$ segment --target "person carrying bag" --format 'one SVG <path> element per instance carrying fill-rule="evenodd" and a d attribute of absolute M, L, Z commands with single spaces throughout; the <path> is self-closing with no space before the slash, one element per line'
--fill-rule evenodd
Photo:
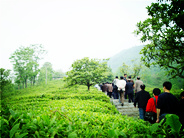
<path fill-rule="evenodd" d="M 144 120 L 147 121 L 148 121 L 152 124 L 156 122 L 157 118 L 157 113 L 156 108 L 158 97 L 158 96 L 161 92 L 159 88 L 155 88 L 153 91 L 153 95 L 154 97 L 149 99 L 146 107 L 146 111 Z"/>

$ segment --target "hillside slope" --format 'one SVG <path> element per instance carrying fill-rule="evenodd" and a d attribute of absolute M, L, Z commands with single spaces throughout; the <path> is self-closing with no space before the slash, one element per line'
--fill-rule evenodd
<path fill-rule="evenodd" d="M 118 68 L 122 65 L 123 62 L 128 65 L 130 65 L 133 63 L 130 61 L 137 59 L 139 60 L 141 57 L 141 55 L 139 54 L 141 50 L 144 47 L 142 46 L 137 46 L 127 49 L 123 50 L 117 54 L 110 58 L 109 62 L 108 60 L 108 65 L 112 68 L 112 72 L 116 72 Z"/>
<path fill-rule="evenodd" d="M 90 138 L 99 137 L 132 137 L 138 134 L 142 136 L 150 134 L 149 127 L 152 125 L 147 126 L 147 123 L 132 117 L 124 116 L 118 112 L 115 106 L 111 104 L 109 97 L 100 91 L 99 91 L 93 87 L 89 92 L 85 86 L 81 86 L 77 85 L 72 87 L 65 87 L 66 85 L 63 81 L 59 80 L 54 81 L 50 82 L 46 85 L 40 86 L 36 86 L 22 90 L 5 94 L 0 107 L 1 109 L 1 127 L 0 131 L 3 137 L 26 137 L 24 138 L 32 137 L 49 138 L 47 137 L 62 138 L 68 138 L 86 137 Z"/>

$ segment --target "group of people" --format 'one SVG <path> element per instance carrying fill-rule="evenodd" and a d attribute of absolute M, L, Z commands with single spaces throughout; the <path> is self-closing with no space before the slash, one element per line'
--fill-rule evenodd
<path fill-rule="evenodd" d="M 140 77 L 137 77 L 137 81 L 136 79 L 135 84 L 134 82 L 131 78 L 131 76 L 128 76 L 128 78 L 127 78 L 127 74 L 124 74 L 124 78 L 122 75 L 119 80 L 118 76 L 116 76 L 112 83 L 107 82 L 102 84 L 101 87 L 102 92 L 108 93 L 107 94 L 111 99 L 112 95 L 114 99 L 119 99 L 120 102 L 123 107 L 124 103 L 124 99 L 128 99 L 129 103 L 134 102 L 134 94 L 137 95 L 135 94 L 141 90 L 140 86 L 144 83 L 140 80 Z"/>
<path fill-rule="evenodd" d="M 153 91 L 153 97 L 150 96 L 149 92 L 145 91 L 145 87 L 146 87 L 140 79 L 138 76 L 136 81 L 131 80 L 131 76 L 129 76 L 127 80 L 127 74 L 124 74 L 124 78 L 122 75 L 119 80 L 117 75 L 112 83 L 104 83 L 101 87 L 102 92 L 106 92 L 107 94 L 111 99 L 112 95 L 114 99 L 118 99 L 122 106 L 124 105 L 124 99 L 127 99 L 127 95 L 128 97 L 128 101 L 129 103 L 133 102 L 135 108 L 137 103 L 138 103 L 139 113 L 139 117 L 144 120 L 145 114 L 147 112 L 154 112 L 156 115 L 155 119 L 152 123 L 160 122 L 165 116 L 167 114 L 177 114 L 179 117 L 182 124 L 182 128 L 184 128 L 184 91 L 180 93 L 181 98 L 180 102 L 170 91 L 172 87 L 172 83 L 168 81 L 164 82 L 163 85 L 163 93 L 160 92 L 162 91 L 158 88 L 154 88 Z"/>

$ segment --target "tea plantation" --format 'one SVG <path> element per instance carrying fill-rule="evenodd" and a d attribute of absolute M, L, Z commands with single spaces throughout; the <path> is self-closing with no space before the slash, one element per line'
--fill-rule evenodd
<path fill-rule="evenodd" d="M 2 138 L 23 138 L 45 138 L 49 137 L 56 138 L 61 138 L 66 137 L 73 138 L 82 137 L 91 138 L 89 137 L 96 138 L 105 137 L 109 138 L 124 137 L 163 137 L 182 137 L 181 131 L 180 129 L 181 125 L 177 116 L 170 116 L 170 122 L 165 125 L 157 124 L 152 125 L 147 122 L 140 120 L 136 118 L 126 116 L 122 116 L 117 110 L 114 105 L 112 105 L 109 98 L 103 93 L 94 88 L 88 91 L 86 86 L 82 86 L 66 87 L 64 82 L 59 80 L 55 81 L 51 81 L 48 85 L 39 86 L 35 86 L 31 88 L 24 89 L 9 93 L 3 93 L 1 99 L 1 125 L 0 130 Z"/>

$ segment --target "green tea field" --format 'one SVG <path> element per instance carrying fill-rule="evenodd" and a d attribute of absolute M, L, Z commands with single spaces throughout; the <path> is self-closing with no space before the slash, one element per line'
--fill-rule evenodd
<path fill-rule="evenodd" d="M 91 138 L 89 137 L 95 138 L 106 137 L 110 138 L 127 137 L 154 137 L 181 136 L 179 133 L 180 126 L 179 128 L 174 124 L 179 122 L 177 116 L 171 116 L 171 120 L 169 124 L 174 123 L 170 128 L 166 125 L 167 126 L 161 126 L 161 124 L 156 124 L 152 125 L 147 122 L 140 120 L 141 119 L 121 115 L 110 101 L 110 98 L 100 91 L 95 88 L 91 88 L 89 92 L 85 86 L 66 87 L 64 82 L 58 80 L 56 81 L 51 81 L 48 85 L 42 86 L 36 86 L 11 93 L 2 94 L 1 101 L 1 130 L 0 130 L 2 138 L 23 138 L 45 138 L 49 137 L 54 138 L 61 138 L 66 137 L 73 138 L 82 137 Z"/>

